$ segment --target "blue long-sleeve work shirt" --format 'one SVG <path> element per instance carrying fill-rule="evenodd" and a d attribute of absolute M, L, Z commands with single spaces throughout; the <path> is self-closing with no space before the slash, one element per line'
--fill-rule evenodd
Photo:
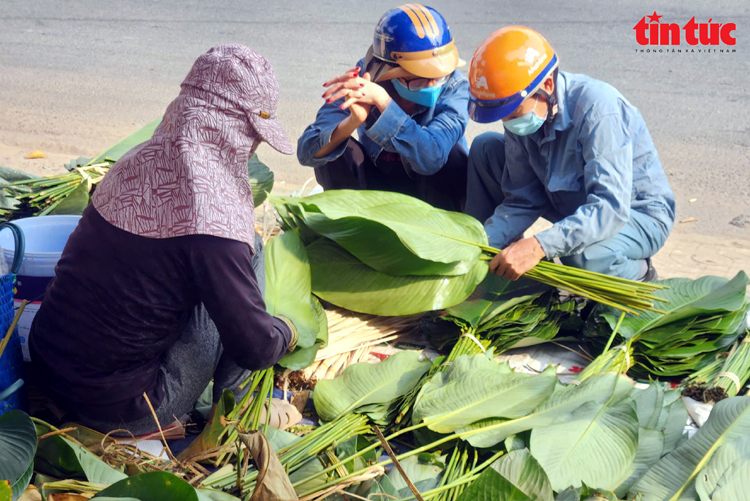
<path fill-rule="evenodd" d="M 444 84 L 436 104 L 429 108 L 418 105 L 416 113 L 409 116 L 393 100 L 381 114 L 374 106 L 367 120 L 357 130 L 359 141 L 369 158 L 375 162 L 383 150 L 398 153 L 407 169 L 422 175 L 436 174 L 446 162 L 453 147 L 458 144 L 468 151 L 467 143 L 464 134 L 469 120 L 468 113 L 469 86 L 466 78 L 458 71 L 454 71 L 449 80 Z M 308 126 L 298 141 L 297 153 L 299 162 L 304 166 L 319 167 L 338 158 L 346 149 L 347 141 L 343 141 L 332 153 L 317 159 L 315 154 L 330 142 L 332 135 L 338 124 L 349 116 L 350 111 L 339 109 L 344 99 L 323 105 L 318 112 L 315 122 Z M 360 60 L 356 65 L 364 69 L 364 60 Z"/>
<path fill-rule="evenodd" d="M 667 233 L 671 230 L 674 220 L 674 196 L 669 186 L 653 142 L 640 112 L 610 85 L 582 75 L 559 72 L 557 84 L 558 111 L 552 122 L 531 135 L 519 136 L 506 131 L 506 165 L 502 180 L 504 200 L 485 224 L 491 246 L 503 248 L 517 238 L 540 216 L 551 213 L 559 215 L 552 228 L 535 235 L 548 258 L 578 254 L 590 245 L 619 233 L 628 221 L 631 209 L 646 214 L 662 223 Z"/>

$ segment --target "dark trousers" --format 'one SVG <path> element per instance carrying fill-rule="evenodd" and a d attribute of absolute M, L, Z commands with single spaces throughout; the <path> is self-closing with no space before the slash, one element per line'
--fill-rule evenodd
<path fill-rule="evenodd" d="M 467 171 L 468 155 L 459 145 L 454 146 L 449 155 L 446 163 L 434 174 L 429 176 L 418 174 L 408 169 L 401 160 L 389 161 L 381 158 L 375 163 L 365 154 L 360 143 L 356 139 L 350 138 L 345 151 L 339 158 L 315 169 L 316 180 L 326 190 L 343 189 L 389 191 L 401 193 L 417 198 L 437 208 L 459 212 L 463 212 L 466 201 Z"/>

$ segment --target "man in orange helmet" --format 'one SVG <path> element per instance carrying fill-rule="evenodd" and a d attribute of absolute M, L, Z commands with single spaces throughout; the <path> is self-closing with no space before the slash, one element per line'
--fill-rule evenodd
<path fill-rule="evenodd" d="M 649 260 L 663 245 L 672 228 L 674 220 L 674 197 L 642 115 L 612 86 L 585 76 L 558 71 L 558 58 L 548 42 L 534 30 L 512 25 L 497 31 L 485 40 L 475 52 L 469 71 L 470 93 L 469 116 L 480 124 L 503 120 L 505 134 L 490 132 L 477 137 L 471 146 L 469 158 L 467 213 L 484 222 L 491 245 L 504 250 L 491 261 L 490 271 L 514 280 L 533 268 L 542 259 L 559 257 L 564 264 L 634 280 L 656 280 L 656 273 Z M 522 238 L 524 232 L 541 216 L 551 221 L 553 227 L 530 238 Z"/>

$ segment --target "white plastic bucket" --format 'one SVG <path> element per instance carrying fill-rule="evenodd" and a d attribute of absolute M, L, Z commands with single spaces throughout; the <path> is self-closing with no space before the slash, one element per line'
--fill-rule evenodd
<path fill-rule="evenodd" d="M 19 269 L 14 294 L 16 309 L 24 299 L 29 302 L 19 320 L 18 327 L 24 360 L 29 362 L 28 336 L 33 319 L 40 307 L 47 287 L 55 274 L 55 268 L 70 235 L 77 226 L 82 216 L 67 215 L 47 216 L 26 218 L 12 221 L 23 231 L 25 243 L 25 251 L 22 263 Z M 10 230 L 0 231 L 0 246 L 3 250 L 6 262 L 11 265 L 15 252 L 15 244 Z"/>

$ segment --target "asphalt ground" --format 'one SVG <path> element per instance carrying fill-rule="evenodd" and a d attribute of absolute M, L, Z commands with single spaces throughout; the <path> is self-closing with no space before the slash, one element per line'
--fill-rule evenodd
<path fill-rule="evenodd" d="M 322 82 L 354 65 L 371 43 L 374 26 L 384 12 L 398 4 L 379 1 L 300 1 L 238 2 L 154 0 L 117 1 L 3 0 L 0 4 L 0 165 L 46 174 L 61 170 L 62 163 L 78 156 L 93 156 L 162 114 L 197 56 L 212 46 L 227 43 L 242 43 L 265 55 L 274 66 L 281 89 L 279 117 L 293 143 L 312 120 L 321 102 Z M 462 57 L 468 61 L 477 45 L 494 30 L 514 23 L 540 30 L 558 52 L 562 69 L 607 81 L 620 90 L 644 115 L 677 198 L 678 220 L 696 218 L 693 222 L 677 224 L 674 232 L 750 239 L 750 36 L 750 3 L 745 0 L 692 1 L 678 2 L 631 0 L 614 3 L 589 0 L 504 2 L 466 0 L 429 3 L 446 16 Z M 657 12 L 665 22 L 684 24 L 694 16 L 697 22 L 736 23 L 736 52 L 684 52 L 691 47 L 683 40 L 680 53 L 664 52 L 640 53 L 633 28 L 643 16 Z M 312 171 L 298 164 L 295 156 L 285 157 L 262 145 L 258 155 L 276 172 L 278 190 L 292 190 L 312 176 Z M 472 123 L 467 132 L 469 140 L 485 130 L 500 130 L 499 124 L 484 126 Z M 38 148 L 46 152 L 49 160 L 23 160 L 27 153 Z"/>

